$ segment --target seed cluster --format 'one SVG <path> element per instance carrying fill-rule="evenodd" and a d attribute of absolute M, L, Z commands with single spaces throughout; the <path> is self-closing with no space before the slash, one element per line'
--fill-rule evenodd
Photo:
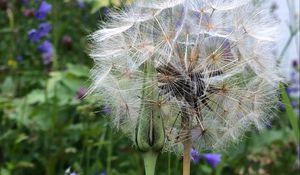
<path fill-rule="evenodd" d="M 192 139 L 193 147 L 200 149 L 212 149 L 223 148 L 228 142 L 237 141 L 245 131 L 253 126 L 259 129 L 263 128 L 265 122 L 271 117 L 276 97 L 277 84 L 280 78 L 272 50 L 272 40 L 276 34 L 275 21 L 262 10 L 258 9 L 248 0 L 170 0 L 164 1 L 156 0 L 148 1 L 138 0 L 135 4 L 120 12 L 113 13 L 110 21 L 92 35 L 91 56 L 96 62 L 92 77 L 94 81 L 90 91 L 100 94 L 113 108 L 113 119 L 114 125 L 130 136 L 134 135 L 134 129 L 139 120 L 140 109 L 145 103 L 154 104 L 163 118 L 166 137 L 165 144 L 165 149 L 182 153 L 182 143 L 187 139 Z M 150 63 L 155 66 L 155 70 L 150 81 L 145 82 L 145 73 L 144 65 Z M 146 97 L 155 94 L 159 94 L 156 99 Z M 143 93 L 145 88 L 151 89 L 154 93 L 147 90 L 148 94 Z"/>

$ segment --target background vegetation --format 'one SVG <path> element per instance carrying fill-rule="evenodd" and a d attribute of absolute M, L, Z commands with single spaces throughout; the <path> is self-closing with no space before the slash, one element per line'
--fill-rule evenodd
<path fill-rule="evenodd" d="M 92 66 L 92 62 L 87 53 L 88 48 L 87 35 L 96 30 L 100 21 L 105 20 L 111 9 L 117 10 L 127 5 L 118 1 L 94 0 L 48 0 L 47 2 L 52 8 L 41 7 L 42 0 L 0 0 L 0 175 L 63 175 L 67 172 L 75 172 L 81 175 L 122 175 L 143 175 L 142 159 L 133 147 L 131 142 L 109 127 L 109 107 L 94 97 L 83 98 L 90 83 L 89 76 L 89 70 Z M 268 124 L 268 129 L 261 133 L 254 131 L 246 136 L 240 144 L 232 147 L 227 153 L 222 155 L 222 162 L 214 169 L 204 160 L 192 165 L 192 174 L 253 175 L 293 175 L 300 171 L 299 157 L 299 124 L 297 120 L 299 113 L 299 82 L 297 78 L 299 74 L 299 62 L 296 58 L 291 64 L 293 70 L 288 80 L 288 86 L 283 87 L 281 92 L 282 104 L 278 104 L 278 117 Z M 172 175 L 181 174 L 181 158 L 164 152 L 159 159 L 158 170 L 158 175 Z M 291 37 L 297 36 L 299 28 L 291 28 Z M 275 4 L 272 10 L 276 10 Z"/>

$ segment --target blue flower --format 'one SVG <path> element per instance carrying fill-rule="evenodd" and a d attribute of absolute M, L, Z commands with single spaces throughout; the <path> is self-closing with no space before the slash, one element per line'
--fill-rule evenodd
<path fill-rule="evenodd" d="M 77 0 L 77 5 L 81 8 L 85 8 L 86 6 L 86 4 L 82 1 L 84 0 Z"/>
<path fill-rule="evenodd" d="M 291 103 L 291 105 L 294 109 L 298 107 L 299 106 L 297 101 L 294 101 L 294 99 Z"/>
<path fill-rule="evenodd" d="M 97 175 L 106 175 L 108 174 L 104 171 L 101 172 L 96 174 Z"/>
<path fill-rule="evenodd" d="M 50 23 L 43 23 L 38 26 L 38 30 L 40 37 L 46 36 L 52 29 L 52 27 Z"/>
<path fill-rule="evenodd" d="M 42 37 L 47 35 L 52 29 L 52 27 L 50 23 L 43 23 L 39 25 L 38 30 L 34 29 L 30 30 L 28 33 L 29 40 L 32 42 L 36 42 L 40 40 L 41 38 Z"/>
<path fill-rule="evenodd" d="M 48 53 L 52 52 L 53 48 L 51 42 L 50 42 L 47 40 L 43 42 L 38 48 L 38 50 L 42 53 Z"/>
<path fill-rule="evenodd" d="M 216 154 L 208 153 L 203 155 L 204 158 L 212 168 L 216 168 L 216 166 L 220 163 L 221 159 L 221 155 L 220 154 Z"/>
<path fill-rule="evenodd" d="M 69 175 L 79 175 L 77 173 L 73 172 Z"/>
<path fill-rule="evenodd" d="M 43 61 L 45 65 L 49 65 L 52 61 L 53 53 L 53 47 L 51 43 L 52 42 L 50 42 L 47 40 L 43 42 L 38 48 L 38 50 L 42 53 Z"/>
<path fill-rule="evenodd" d="M 29 31 L 28 34 L 29 39 L 31 42 L 35 42 L 39 41 L 41 37 L 39 31 L 35 29 L 33 29 Z"/>
<path fill-rule="evenodd" d="M 191 160 L 192 162 L 196 164 L 197 163 L 200 161 L 200 155 L 198 151 L 192 148 L 190 152 Z"/>
<path fill-rule="evenodd" d="M 298 93 L 300 89 L 297 87 L 288 87 L 286 91 L 287 91 L 288 95 L 295 94 L 293 93 Z"/>
<path fill-rule="evenodd" d="M 52 5 L 47 3 L 48 2 L 43 1 L 40 5 L 38 10 L 35 14 L 36 19 L 40 20 L 44 20 L 46 18 L 47 14 L 51 12 L 52 8 Z"/>
<path fill-rule="evenodd" d="M 200 155 L 200 153 L 196 150 L 192 148 L 190 152 L 191 160 L 194 163 L 198 163 L 202 158 L 205 159 L 212 168 L 216 168 L 216 166 L 220 163 L 221 159 L 221 155 L 219 154 L 205 153 L 207 154 Z"/>

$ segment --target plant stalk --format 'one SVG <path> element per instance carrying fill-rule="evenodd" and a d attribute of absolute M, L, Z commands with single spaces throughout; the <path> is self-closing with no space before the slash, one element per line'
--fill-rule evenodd
<path fill-rule="evenodd" d="M 183 142 L 184 149 L 183 156 L 183 175 L 190 175 L 190 153 L 192 146 L 191 134 L 190 127 L 190 119 L 188 114 L 187 113 L 186 109 L 182 108 L 182 121 L 181 125 L 183 129 L 183 130 L 187 132 Z"/>
<path fill-rule="evenodd" d="M 159 153 L 152 151 L 148 151 L 143 154 L 144 163 L 145 171 L 145 175 L 153 175 L 155 174 L 155 170 L 157 158 Z"/>
<path fill-rule="evenodd" d="M 183 161 L 183 175 L 190 175 L 190 151 L 192 147 L 192 145 L 190 137 L 190 131 L 189 133 L 189 139 L 188 139 L 184 142 L 183 143 L 184 148 Z"/>

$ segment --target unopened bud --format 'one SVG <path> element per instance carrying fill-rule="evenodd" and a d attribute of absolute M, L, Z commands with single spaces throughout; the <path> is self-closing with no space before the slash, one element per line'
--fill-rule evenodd
<path fill-rule="evenodd" d="M 154 78 L 155 70 L 154 66 L 149 63 L 145 63 L 145 85 L 143 91 L 142 104 L 139 116 L 139 118 L 136 130 L 135 137 L 136 144 L 139 150 L 146 152 L 149 151 L 159 151 L 163 148 L 165 139 L 164 127 L 160 109 L 158 105 L 155 105 L 155 101 L 159 99 L 158 90 L 156 90 L 152 87 L 146 86 L 146 85 L 155 81 Z"/>

